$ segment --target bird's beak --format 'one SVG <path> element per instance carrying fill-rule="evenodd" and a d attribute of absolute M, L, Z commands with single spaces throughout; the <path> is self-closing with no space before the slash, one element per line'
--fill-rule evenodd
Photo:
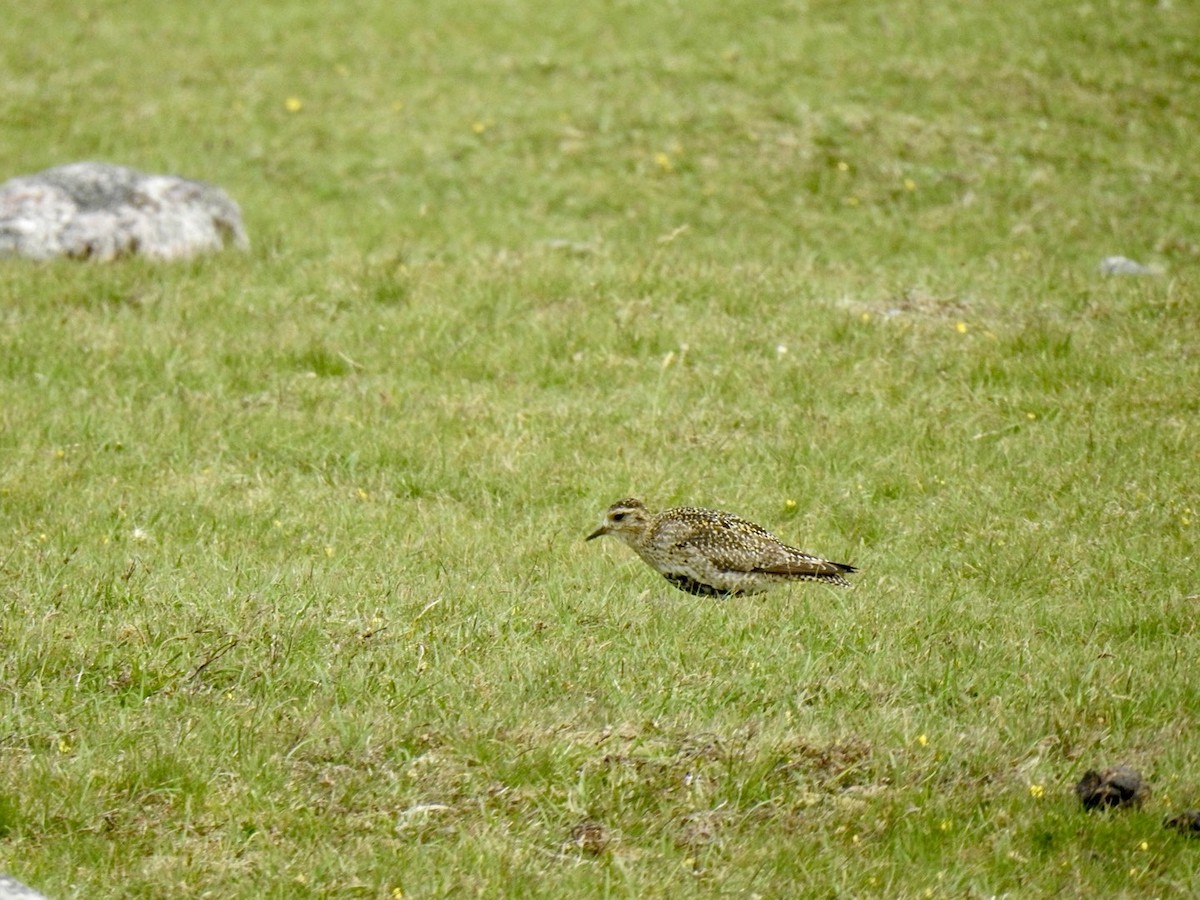
<path fill-rule="evenodd" d="M 588 536 L 585 540 L 588 541 L 608 534 L 608 530 L 607 526 L 602 526 L 594 532 Z"/>

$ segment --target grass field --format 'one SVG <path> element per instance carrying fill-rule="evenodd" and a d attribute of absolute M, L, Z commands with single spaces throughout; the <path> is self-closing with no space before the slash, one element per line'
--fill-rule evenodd
<path fill-rule="evenodd" d="M 175 265 L 0 262 L 0 867 L 55 898 L 199 897 L 1168 896 L 1200 892 L 1200 843 L 1162 828 L 1163 817 L 1200 804 L 1200 453 L 1200 8 L 1190 2 L 982 3 L 610 1 L 581 8 L 550 2 L 168 4 L 20 3 L 5 13 L 0 176 L 93 158 L 216 181 L 243 205 L 253 249 Z M 582 543 L 612 500 L 731 508 L 809 550 L 860 566 L 852 592 L 805 584 L 755 598 L 712 601 L 675 591 L 615 542 Z M 1154 790 L 1143 809 L 1085 815 L 1070 790 L 1085 770 L 1122 761 L 1141 769 Z M 1152 277 L 1101 277 L 1098 261 L 1119 253 L 1158 268 Z"/>

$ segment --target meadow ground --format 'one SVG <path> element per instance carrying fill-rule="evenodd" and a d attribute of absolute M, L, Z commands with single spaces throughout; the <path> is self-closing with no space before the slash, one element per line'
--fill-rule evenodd
<path fill-rule="evenodd" d="M 0 170 L 6 176 L 94 158 L 221 183 L 244 206 L 253 249 L 179 265 L 0 262 L 0 867 L 56 897 L 805 896 L 1163 896 L 1200 890 L 1200 842 L 1163 830 L 1163 817 L 1200 804 L 1199 686 L 1200 170 L 1200 7 L 1187 2 L 604 2 L 584 9 L 551 2 L 168 4 L 131 2 L 17 4 L 5 14 Z M 720 505 L 760 522 L 794 544 L 862 568 L 852 592 L 810 585 L 722 603 L 677 593 L 616 543 L 582 543 L 610 501 L 634 493 L 655 504 Z M 1142 810 L 1084 815 L 1070 791 L 1085 769 L 1121 761 L 1143 770 L 1154 791 Z M 1150 277 L 1101 277 L 1098 261 L 1115 253 L 1158 267 Z"/>

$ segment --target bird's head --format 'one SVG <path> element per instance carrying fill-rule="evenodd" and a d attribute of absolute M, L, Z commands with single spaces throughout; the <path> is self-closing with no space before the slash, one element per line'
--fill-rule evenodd
<path fill-rule="evenodd" d="M 643 533 L 650 519 L 650 515 L 644 504 L 639 499 L 627 498 L 614 503 L 607 509 L 602 526 L 587 537 L 588 541 L 606 535 L 612 535 L 628 543 L 636 539 Z"/>

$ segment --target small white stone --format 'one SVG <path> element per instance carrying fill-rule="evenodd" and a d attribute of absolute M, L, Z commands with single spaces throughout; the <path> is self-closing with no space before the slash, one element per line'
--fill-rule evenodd
<path fill-rule="evenodd" d="M 0 875 L 0 900 L 46 900 L 44 895 L 14 878 L 7 875 Z"/>
<path fill-rule="evenodd" d="M 1126 275 L 1141 276 L 1157 274 L 1157 269 L 1144 265 L 1136 261 L 1123 256 L 1116 255 L 1103 258 L 1099 265 L 1099 270 L 1102 275 L 1110 276 L 1117 275 Z"/>

